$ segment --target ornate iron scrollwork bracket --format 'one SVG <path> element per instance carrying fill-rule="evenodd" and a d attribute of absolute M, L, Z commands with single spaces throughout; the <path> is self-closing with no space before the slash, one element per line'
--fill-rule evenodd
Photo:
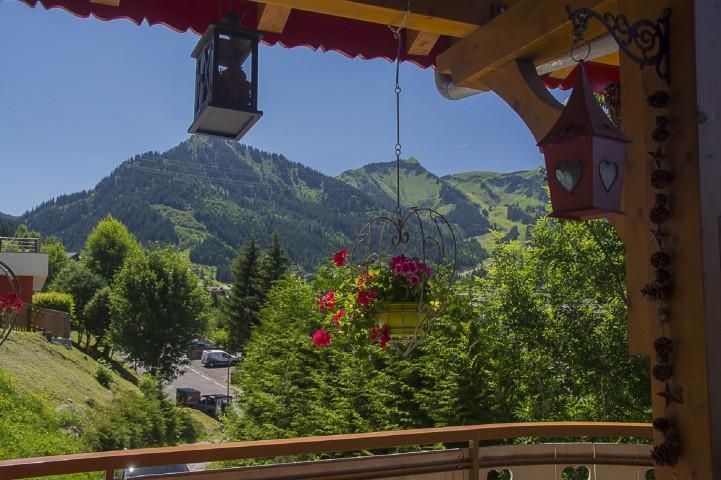
<path fill-rule="evenodd" d="M 669 44 L 669 18 L 671 13 L 670 9 L 664 9 L 659 17 L 655 22 L 647 19 L 641 19 L 631 24 L 625 15 L 615 15 L 609 12 L 600 13 L 588 8 L 573 9 L 568 5 L 566 8 L 573 25 L 573 34 L 575 39 L 582 40 L 590 20 L 594 18 L 601 22 L 617 42 L 620 49 L 642 68 L 646 66 L 654 66 L 659 77 L 670 85 Z"/>

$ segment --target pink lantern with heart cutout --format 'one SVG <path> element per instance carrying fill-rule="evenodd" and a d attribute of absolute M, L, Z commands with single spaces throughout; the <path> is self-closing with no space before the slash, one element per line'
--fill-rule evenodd
<path fill-rule="evenodd" d="M 627 155 L 627 144 L 631 142 L 609 118 L 598 103 L 589 85 L 584 63 L 580 61 L 577 81 L 567 104 L 556 123 L 538 145 L 544 155 L 552 206 L 551 217 L 579 220 L 592 219 L 620 213 L 624 169 Z"/>

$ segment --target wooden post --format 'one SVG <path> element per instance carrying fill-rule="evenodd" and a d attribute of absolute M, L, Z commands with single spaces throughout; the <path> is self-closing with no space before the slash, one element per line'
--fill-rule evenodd
<path fill-rule="evenodd" d="M 718 141 L 721 124 L 721 97 L 718 91 L 721 78 L 718 62 L 720 7 L 714 0 L 621 0 L 618 8 L 632 23 L 641 18 L 655 20 L 663 8 L 671 8 L 670 37 L 670 67 L 672 82 L 669 88 L 658 79 L 653 68 L 641 69 L 625 55 L 621 54 L 621 70 L 623 129 L 634 141 L 629 150 L 629 164 L 626 170 L 624 209 L 627 215 L 624 227 L 627 265 L 629 331 L 631 348 L 634 353 L 650 355 L 654 364 L 653 340 L 663 334 L 675 342 L 672 383 L 682 387 L 683 404 L 673 403 L 667 407 L 665 399 L 657 394 L 664 389 L 664 383 L 651 378 L 653 417 L 669 417 L 679 428 L 682 447 L 679 463 L 674 468 L 660 467 L 656 468 L 656 479 L 721 479 L 721 417 L 721 362 L 719 344 L 721 333 L 721 263 L 719 259 L 719 224 L 721 217 L 721 149 Z M 664 227 L 671 234 L 664 249 L 671 255 L 672 292 L 669 302 L 670 315 L 667 323 L 659 324 L 656 308 L 642 297 L 640 290 L 653 277 L 648 257 L 657 249 L 650 239 L 651 222 L 648 217 L 655 191 L 649 183 L 653 165 L 647 152 L 655 150 L 656 146 L 651 137 L 656 115 L 668 114 L 670 136 L 665 148 L 668 159 L 665 164 L 676 176 L 669 190 L 673 214 Z M 671 98 L 668 108 L 661 112 L 646 105 L 646 95 L 658 89 L 670 90 Z M 662 441 L 661 434 L 656 433 L 656 443 Z"/>
<path fill-rule="evenodd" d="M 469 480 L 479 480 L 480 461 L 479 440 L 470 440 L 468 449 L 470 462 L 469 463 Z"/>

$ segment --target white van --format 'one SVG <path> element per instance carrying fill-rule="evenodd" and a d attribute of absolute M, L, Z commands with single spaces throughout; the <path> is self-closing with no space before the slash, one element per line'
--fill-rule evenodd
<path fill-rule="evenodd" d="M 225 366 L 234 365 L 237 361 L 237 357 L 229 354 L 224 351 L 220 350 L 206 350 L 202 352 L 201 360 L 201 364 L 205 367 L 211 368 L 217 366 Z"/>

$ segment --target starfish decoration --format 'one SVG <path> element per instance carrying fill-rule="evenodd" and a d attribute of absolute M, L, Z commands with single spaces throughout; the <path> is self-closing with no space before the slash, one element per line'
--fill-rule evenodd
<path fill-rule="evenodd" d="M 673 387 L 667 381 L 663 391 L 657 393 L 657 395 L 662 396 L 665 400 L 667 407 L 674 402 L 681 404 L 683 404 L 682 390 L 681 386 Z"/>
<path fill-rule="evenodd" d="M 650 230 L 652 237 L 652 241 L 660 248 L 662 248 L 662 244 L 665 239 L 671 235 L 662 229 L 660 224 L 654 229 Z"/>

